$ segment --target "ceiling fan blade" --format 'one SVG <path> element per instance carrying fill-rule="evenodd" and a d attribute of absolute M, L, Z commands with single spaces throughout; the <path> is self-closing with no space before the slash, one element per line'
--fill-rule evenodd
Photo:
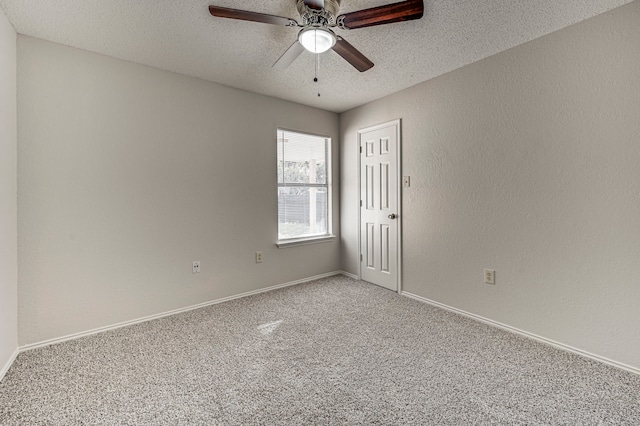
<path fill-rule="evenodd" d="M 281 56 L 273 65 L 272 67 L 278 69 L 284 69 L 291 65 L 296 58 L 304 51 L 304 48 L 300 42 L 297 39 Z"/>
<path fill-rule="evenodd" d="M 298 26 L 298 23 L 294 19 L 272 15 L 242 10 L 221 7 L 210 5 L 209 8 L 211 15 L 218 17 L 265 23 L 269 24 L 285 26 Z"/>
<path fill-rule="evenodd" d="M 374 66 L 374 64 L 353 46 L 341 37 L 337 37 L 336 43 L 332 49 L 342 57 L 359 71 L 362 72 L 366 71 Z"/>
<path fill-rule="evenodd" d="M 408 0 L 402 2 L 366 9 L 345 14 L 338 17 L 338 22 L 346 29 L 353 29 L 404 21 L 418 19 L 422 17 L 424 12 L 424 5 L 423 0 Z"/>
<path fill-rule="evenodd" d="M 324 7 L 324 0 L 304 0 L 304 4 L 309 7 L 313 9 L 323 9 Z"/>

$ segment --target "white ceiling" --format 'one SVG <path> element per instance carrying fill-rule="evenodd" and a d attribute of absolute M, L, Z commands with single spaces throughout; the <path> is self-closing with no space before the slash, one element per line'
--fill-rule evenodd
<path fill-rule="evenodd" d="M 243 89 L 337 112 L 344 111 L 416 84 L 627 3 L 632 0 L 425 0 L 425 16 L 420 20 L 352 30 L 336 31 L 376 64 L 371 70 L 360 73 L 332 51 L 320 55 L 319 82 L 314 84 L 315 56 L 305 51 L 287 70 L 274 70 L 271 66 L 296 38 L 297 29 L 212 17 L 207 10 L 210 4 L 300 19 L 293 0 L 182 0 L 0 0 L 0 4 L 19 33 Z M 392 3 L 397 0 L 342 0 L 341 13 Z"/>

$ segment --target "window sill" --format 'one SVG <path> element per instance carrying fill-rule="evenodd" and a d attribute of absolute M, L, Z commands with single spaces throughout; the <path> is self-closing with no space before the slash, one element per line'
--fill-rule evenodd
<path fill-rule="evenodd" d="M 299 246 L 304 245 L 321 243 L 333 241 L 336 239 L 336 235 L 328 235 L 324 236 L 298 239 L 284 240 L 280 240 L 275 243 L 278 248 L 285 248 Z"/>

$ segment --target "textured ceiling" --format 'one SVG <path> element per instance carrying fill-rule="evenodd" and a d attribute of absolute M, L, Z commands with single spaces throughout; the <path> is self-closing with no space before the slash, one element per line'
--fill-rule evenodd
<path fill-rule="evenodd" d="M 107 55 L 337 112 L 344 111 L 448 72 L 629 2 L 623 0 L 425 0 L 425 16 L 420 20 L 352 30 L 336 31 L 376 64 L 370 71 L 359 73 L 332 50 L 319 56 L 319 82 L 314 84 L 315 56 L 305 51 L 287 70 L 277 70 L 270 67 L 297 37 L 297 29 L 212 17 L 207 10 L 209 4 L 277 15 L 299 19 L 294 0 L 239 1 L 231 0 L 0 0 L 0 5 L 19 33 Z M 341 13 L 392 3 L 396 0 L 342 0 Z"/>

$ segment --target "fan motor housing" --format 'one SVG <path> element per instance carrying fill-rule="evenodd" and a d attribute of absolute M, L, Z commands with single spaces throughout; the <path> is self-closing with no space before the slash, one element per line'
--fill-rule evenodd
<path fill-rule="evenodd" d="M 297 9 L 301 16 L 304 25 L 335 25 L 340 5 L 341 0 L 324 0 L 324 8 L 320 10 L 309 8 L 304 2 L 304 0 L 297 0 Z"/>

